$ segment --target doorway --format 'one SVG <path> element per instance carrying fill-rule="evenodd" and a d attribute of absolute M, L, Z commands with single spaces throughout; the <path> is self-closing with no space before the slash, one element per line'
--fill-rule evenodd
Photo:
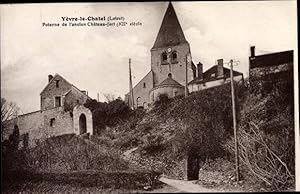
<path fill-rule="evenodd" d="M 79 118 L 79 130 L 80 134 L 86 133 L 87 132 L 86 121 L 86 116 L 83 114 L 81 114 Z"/>

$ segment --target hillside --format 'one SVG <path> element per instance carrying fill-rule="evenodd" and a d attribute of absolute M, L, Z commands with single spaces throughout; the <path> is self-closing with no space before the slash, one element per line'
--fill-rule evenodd
<path fill-rule="evenodd" d="M 200 161 L 200 179 L 199 184 L 210 185 L 234 183 L 234 164 L 232 116 L 230 86 L 229 84 L 191 94 L 188 98 L 180 97 L 169 99 L 164 96 L 146 113 L 140 113 L 126 122 L 114 127 L 107 127 L 100 136 L 104 142 L 110 142 L 111 146 L 126 153 L 130 161 L 146 169 L 153 169 L 161 171 L 168 177 L 180 179 L 184 179 L 184 159 L 188 156 L 198 157 Z M 294 146 L 293 93 L 293 80 L 283 82 L 258 84 L 236 84 L 238 122 L 239 134 L 241 178 L 245 184 L 252 185 L 251 190 L 265 189 L 274 190 L 288 190 L 294 188 Z"/>
<path fill-rule="evenodd" d="M 32 149 L 28 150 L 21 150 L 5 155 L 3 161 L 15 161 L 11 164 L 4 163 L 9 169 L 14 167 L 23 168 L 30 171 L 29 175 L 33 173 L 33 177 L 43 177 L 42 181 L 59 181 L 63 180 L 55 177 L 68 177 L 65 182 L 67 185 L 79 182 L 85 185 L 107 188 L 113 185 L 117 188 L 139 188 L 153 183 L 160 174 L 170 178 L 184 179 L 188 170 L 186 165 L 189 160 L 195 162 L 192 166 L 194 172 L 199 172 L 197 184 L 207 187 L 220 188 L 227 191 L 237 188 L 247 191 L 282 190 L 293 190 L 295 178 L 293 82 L 292 77 L 291 80 L 274 83 L 240 83 L 235 85 L 236 91 L 240 167 L 242 180 L 236 185 L 234 166 L 234 149 L 232 121 L 231 93 L 229 84 L 216 87 L 190 94 L 186 99 L 182 95 L 172 99 L 162 96 L 148 111 L 140 110 L 130 111 L 126 105 L 119 99 L 106 104 L 92 101 L 87 104 L 95 114 L 97 134 L 89 136 L 85 135 L 79 136 L 72 134 L 49 138 Z M 94 180 L 88 181 L 80 178 L 82 173 L 89 177 Z M 25 179 L 31 178 L 27 176 L 19 176 Z M 15 184 L 13 178 L 10 183 Z"/>

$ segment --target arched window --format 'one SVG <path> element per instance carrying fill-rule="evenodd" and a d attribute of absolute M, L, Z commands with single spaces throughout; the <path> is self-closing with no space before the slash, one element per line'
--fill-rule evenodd
<path fill-rule="evenodd" d="M 168 75 L 169 78 L 172 78 L 172 74 L 170 72 Z"/>
<path fill-rule="evenodd" d="M 142 105 L 141 99 L 142 101 L 141 97 L 139 97 L 136 99 L 137 107 L 143 106 Z"/>
<path fill-rule="evenodd" d="M 171 56 L 172 56 L 172 63 L 176 63 L 177 61 L 177 53 L 178 52 L 174 51 Z"/>
<path fill-rule="evenodd" d="M 162 64 L 166 64 L 167 62 L 167 53 L 163 52 L 161 56 L 161 60 Z"/>

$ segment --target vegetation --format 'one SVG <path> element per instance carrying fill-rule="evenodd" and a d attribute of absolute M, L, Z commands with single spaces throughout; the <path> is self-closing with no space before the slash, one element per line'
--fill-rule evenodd
<path fill-rule="evenodd" d="M 15 104 L 17 103 L 12 102 L 8 102 L 6 99 L 1 97 L 1 129 L 4 130 L 6 126 L 5 125 L 7 121 L 16 117 L 17 117 L 20 111 L 20 108 Z"/>
<path fill-rule="evenodd" d="M 157 184 L 157 177 L 160 173 L 156 171 L 143 170 L 131 167 L 128 162 L 121 158 L 121 154 L 118 150 L 94 143 L 93 141 L 79 137 L 74 134 L 69 134 L 50 138 L 45 141 L 41 142 L 34 148 L 26 150 L 18 150 L 17 145 L 15 151 L 23 153 L 22 158 L 18 157 L 6 157 L 3 159 L 6 166 L 4 166 L 6 170 L 4 174 L 4 192 L 15 192 L 19 191 L 38 192 L 63 192 L 60 190 L 56 190 L 58 186 L 69 188 L 80 188 L 75 191 L 95 191 L 95 186 L 98 193 L 102 191 L 98 189 L 140 189 L 146 185 Z M 19 142 L 17 132 L 11 138 L 12 142 Z M 12 148 L 16 143 L 10 143 L 7 148 Z M 24 165 L 19 166 L 22 160 Z M 18 165 L 19 168 L 14 168 Z"/>
<path fill-rule="evenodd" d="M 267 186 L 275 190 L 283 190 L 294 186 L 295 174 L 295 162 L 294 127 L 294 118 L 293 81 L 291 75 L 287 81 L 273 82 L 252 82 L 246 93 L 242 109 L 240 113 L 239 131 L 240 159 L 242 163 L 252 174 L 252 178 L 262 181 Z M 231 138 L 224 146 L 231 152 L 233 153 L 233 141 Z"/>
<path fill-rule="evenodd" d="M 92 111 L 93 117 L 93 124 L 95 132 L 95 134 L 101 134 L 102 130 L 103 129 L 107 126 L 111 127 L 121 122 L 129 117 L 131 110 L 127 105 L 122 99 L 119 98 L 108 102 L 99 102 L 95 100 L 87 100 L 87 102 L 83 105 L 88 108 Z"/>
<path fill-rule="evenodd" d="M 153 175 L 158 171 L 179 178 L 183 178 L 183 160 L 185 156 L 191 155 L 199 159 L 202 167 L 209 166 L 206 170 L 214 169 L 218 166 L 226 166 L 231 172 L 223 175 L 222 182 L 228 175 L 233 176 L 234 148 L 232 121 L 231 92 L 230 83 L 220 86 L 193 93 L 186 98 L 180 96 L 170 99 L 165 95 L 161 95 L 150 111 L 146 112 L 140 109 L 132 110 L 120 99 L 114 99 L 104 103 L 93 100 L 86 101 L 85 106 L 93 112 L 93 121 L 97 136 L 92 136 L 89 140 L 71 135 L 67 135 L 48 139 L 29 151 L 24 150 L 20 156 L 25 163 L 18 166 L 24 166 L 28 169 L 48 170 L 50 174 L 44 176 L 53 177 L 52 173 L 81 171 L 71 175 L 70 179 L 66 178 L 66 184 L 75 184 L 76 181 L 85 184 L 100 185 L 104 188 L 111 183 L 118 188 L 137 187 L 139 177 L 144 181 L 144 171 L 133 171 L 130 163 L 120 155 L 130 150 L 129 160 L 138 166 L 150 170 L 146 172 Z M 294 187 L 295 176 L 294 127 L 293 80 L 291 75 L 290 80 L 274 82 L 258 81 L 249 83 L 248 79 L 243 83 L 235 83 L 237 106 L 238 134 L 242 175 L 242 180 L 249 180 L 256 185 L 264 184 L 273 190 L 283 190 Z M 113 180 L 107 180 L 102 177 L 93 178 L 94 174 L 90 173 L 90 181 L 81 180 L 79 175 L 86 171 L 96 171 L 111 176 Z M 18 150 L 16 145 L 19 133 L 15 132 L 10 138 L 10 142 L 6 142 L 6 153 L 18 153 L 12 150 Z M 61 178 L 44 178 L 48 181 L 52 179 L 56 181 Z"/>

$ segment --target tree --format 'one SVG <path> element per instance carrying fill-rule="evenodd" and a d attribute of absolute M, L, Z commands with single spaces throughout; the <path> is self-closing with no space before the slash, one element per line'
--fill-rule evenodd
<path fill-rule="evenodd" d="M 2 130 L 5 126 L 5 123 L 9 120 L 17 117 L 19 113 L 20 109 L 16 104 L 17 103 L 12 102 L 8 102 L 5 98 L 1 98 L 1 124 Z"/>
<path fill-rule="evenodd" d="M 112 101 L 116 100 L 116 95 L 111 93 L 102 93 L 102 94 L 105 98 L 108 103 Z"/>

